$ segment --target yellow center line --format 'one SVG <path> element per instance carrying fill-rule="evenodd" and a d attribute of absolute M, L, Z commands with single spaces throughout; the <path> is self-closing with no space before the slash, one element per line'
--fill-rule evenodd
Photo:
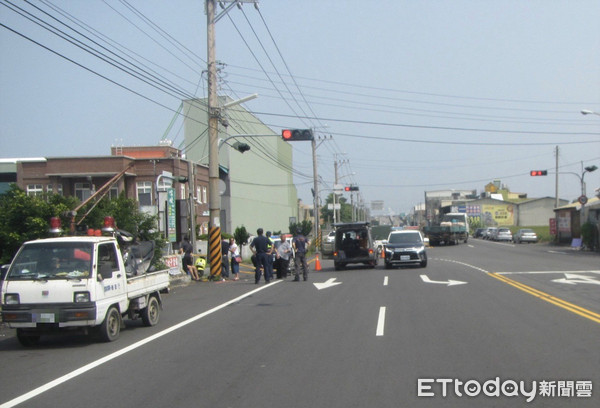
<path fill-rule="evenodd" d="M 497 273 L 492 273 L 488 272 L 488 275 L 506 283 L 523 291 L 541 299 L 578 315 L 584 317 L 597 323 L 600 323 L 600 314 L 591 311 L 541 291 Z"/>

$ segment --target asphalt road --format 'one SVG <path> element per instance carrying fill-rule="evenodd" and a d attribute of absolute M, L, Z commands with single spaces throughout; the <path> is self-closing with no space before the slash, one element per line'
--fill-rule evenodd
<path fill-rule="evenodd" d="M 167 407 L 403 407 L 480 406 L 600 407 L 600 256 L 540 245 L 511 245 L 471 239 L 466 245 L 430 248 L 428 268 L 384 269 L 382 263 L 374 270 L 351 266 L 345 271 L 334 271 L 332 261 L 321 259 L 322 271 L 310 273 L 308 282 L 279 281 L 256 285 L 250 273 L 237 282 L 192 283 L 165 296 L 160 324 L 145 329 L 140 322 L 130 322 L 116 343 L 97 343 L 81 336 L 45 337 L 36 348 L 23 349 L 10 333 L 0 340 L 0 404 L 30 407 Z M 329 283 L 319 289 L 314 283 Z"/>

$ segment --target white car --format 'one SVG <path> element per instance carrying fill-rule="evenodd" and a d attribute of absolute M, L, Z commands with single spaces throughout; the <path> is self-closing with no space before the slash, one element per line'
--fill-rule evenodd
<path fill-rule="evenodd" d="M 386 269 L 405 264 L 417 264 L 423 267 L 427 267 L 427 256 L 424 239 L 420 231 L 416 230 L 403 230 L 399 231 L 393 231 L 389 234 L 385 248 L 385 265 Z"/>
<path fill-rule="evenodd" d="M 324 255 L 330 255 L 334 252 L 333 251 L 335 240 L 335 231 L 330 231 L 327 235 L 323 241 L 322 247 L 322 251 Z"/>

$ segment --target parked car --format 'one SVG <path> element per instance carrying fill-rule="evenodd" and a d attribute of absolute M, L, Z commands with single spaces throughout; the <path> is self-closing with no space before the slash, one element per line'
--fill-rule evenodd
<path fill-rule="evenodd" d="M 335 230 L 329 232 L 323 241 L 322 247 L 322 251 L 323 255 L 331 255 L 333 254 L 335 239 Z"/>
<path fill-rule="evenodd" d="M 511 232 L 509 228 L 498 228 L 495 234 L 493 239 L 496 241 L 512 241 L 513 237 Z"/>
<path fill-rule="evenodd" d="M 404 230 L 400 231 L 391 231 L 388 237 L 387 243 L 385 246 L 385 267 L 388 269 L 398 265 L 411 264 L 417 264 L 423 267 L 427 267 L 427 255 L 424 240 L 420 231 L 416 230 Z"/>
<path fill-rule="evenodd" d="M 516 243 L 520 243 L 524 242 L 531 243 L 529 242 L 537 243 L 538 239 L 537 234 L 531 229 L 520 229 L 514 234 L 513 238 L 513 242 Z"/>
<path fill-rule="evenodd" d="M 483 234 L 482 238 L 484 239 L 491 240 L 497 231 L 497 228 L 495 227 L 487 227 Z"/>
<path fill-rule="evenodd" d="M 477 228 L 474 233 L 473 236 L 475 238 L 482 238 L 484 233 L 486 229 L 484 228 Z"/>

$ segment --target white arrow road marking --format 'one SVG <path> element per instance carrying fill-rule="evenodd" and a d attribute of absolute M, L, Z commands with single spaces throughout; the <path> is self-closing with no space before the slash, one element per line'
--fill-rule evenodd
<path fill-rule="evenodd" d="M 593 284 L 600 285 L 600 281 L 595 280 L 593 277 L 589 277 L 584 275 L 573 274 L 565 273 L 565 278 L 557 279 L 553 280 L 553 282 L 570 284 L 574 285 L 578 283 L 587 284 Z"/>
<path fill-rule="evenodd" d="M 424 282 L 429 283 L 444 284 L 448 286 L 467 284 L 467 282 L 453 280 L 443 281 L 433 281 L 429 279 L 427 275 L 420 275 L 421 278 Z"/>
<path fill-rule="evenodd" d="M 334 281 L 338 278 L 331 278 L 326 281 L 327 282 L 319 283 L 314 283 L 314 286 L 319 290 L 329 288 L 340 284 L 343 282 L 336 282 Z"/>

